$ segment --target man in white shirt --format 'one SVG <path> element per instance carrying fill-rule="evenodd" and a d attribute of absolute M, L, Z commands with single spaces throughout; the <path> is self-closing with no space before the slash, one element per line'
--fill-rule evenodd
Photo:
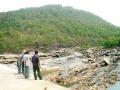
<path fill-rule="evenodd" d="M 24 55 L 23 56 L 22 62 L 24 62 L 24 73 L 25 79 L 29 79 L 30 69 L 31 62 L 29 54 L 30 53 L 26 51 Z"/>

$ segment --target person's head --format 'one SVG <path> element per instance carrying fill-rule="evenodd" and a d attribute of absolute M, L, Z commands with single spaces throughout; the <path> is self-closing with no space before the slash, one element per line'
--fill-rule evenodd
<path fill-rule="evenodd" d="M 35 54 L 38 54 L 38 51 L 35 51 Z"/>
<path fill-rule="evenodd" d="M 27 52 L 26 50 L 25 54 L 29 54 L 28 50 Z"/>

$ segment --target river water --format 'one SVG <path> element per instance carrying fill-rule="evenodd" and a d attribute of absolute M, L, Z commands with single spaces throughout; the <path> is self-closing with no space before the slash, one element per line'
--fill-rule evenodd
<path fill-rule="evenodd" d="M 120 90 L 120 81 L 119 81 L 115 84 L 110 86 L 107 90 Z M 120 63 L 118 63 L 117 70 L 118 77 L 120 78 Z"/>
<path fill-rule="evenodd" d="M 118 81 L 115 85 L 111 85 L 108 89 L 109 90 L 120 90 L 120 81 Z"/>

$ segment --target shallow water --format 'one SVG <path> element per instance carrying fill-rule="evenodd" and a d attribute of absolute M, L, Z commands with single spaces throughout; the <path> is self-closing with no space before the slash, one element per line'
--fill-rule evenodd
<path fill-rule="evenodd" d="M 110 86 L 107 90 L 120 90 L 120 81 L 119 81 L 115 84 Z M 118 77 L 120 77 L 120 63 L 118 63 L 118 65 L 116 69 L 117 71 Z"/>
<path fill-rule="evenodd" d="M 111 85 L 107 90 L 120 90 L 120 81 L 118 81 L 115 85 Z"/>

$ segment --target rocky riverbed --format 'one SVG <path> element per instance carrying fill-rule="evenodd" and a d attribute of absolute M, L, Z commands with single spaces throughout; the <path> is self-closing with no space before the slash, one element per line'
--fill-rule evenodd
<path fill-rule="evenodd" d="M 41 71 L 43 75 L 45 80 L 48 80 L 58 84 L 72 89 L 73 90 L 105 90 L 111 85 L 116 83 L 120 78 L 118 72 L 119 74 L 119 69 L 116 68 L 119 66 L 120 56 L 120 48 L 108 49 L 96 48 L 82 49 L 76 48 L 78 49 L 66 49 L 54 50 L 47 53 L 43 53 L 41 52 L 39 53 L 41 65 Z M 4 54 L 5 55 L 0 55 L 0 62 L 3 63 L 7 63 L 5 64 L 11 63 L 16 61 L 19 55 L 18 54 L 10 55 L 9 56 Z M 9 64 L 10 66 L 15 67 L 15 64 Z M 31 52 L 31 56 L 33 53 L 34 52 Z"/>

